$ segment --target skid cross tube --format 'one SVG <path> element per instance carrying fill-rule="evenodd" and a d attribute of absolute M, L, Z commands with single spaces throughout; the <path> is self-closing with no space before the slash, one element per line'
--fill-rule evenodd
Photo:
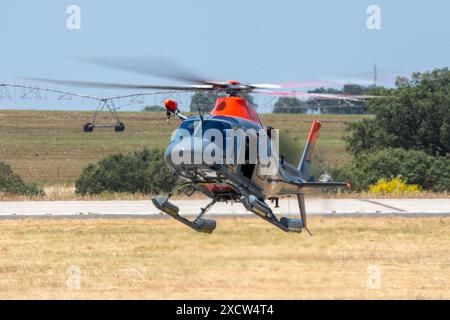
<path fill-rule="evenodd" d="M 213 198 L 211 202 L 206 206 L 203 208 L 201 208 L 201 212 L 200 213 L 194 221 L 194 223 L 196 223 L 205 215 L 207 211 L 209 211 L 216 202 L 217 202 L 216 199 Z"/>

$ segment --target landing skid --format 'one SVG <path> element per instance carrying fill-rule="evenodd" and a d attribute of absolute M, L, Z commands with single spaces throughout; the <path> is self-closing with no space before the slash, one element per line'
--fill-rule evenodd
<path fill-rule="evenodd" d="M 159 196 L 152 199 L 154 206 L 163 212 L 169 215 L 180 222 L 197 231 L 207 233 L 211 233 L 215 230 L 216 226 L 216 220 L 204 219 L 203 216 L 213 205 L 217 201 L 213 199 L 206 207 L 202 208 L 200 213 L 195 220 L 191 221 L 186 218 L 179 215 L 179 208 L 170 202 L 168 198 Z"/>
<path fill-rule="evenodd" d="M 251 195 L 248 197 L 242 197 L 241 201 L 247 210 L 254 213 L 258 216 L 262 218 L 282 230 L 286 232 L 291 232 L 300 233 L 302 229 L 306 228 L 306 214 L 304 210 L 304 198 L 300 198 L 299 199 L 299 203 L 300 211 L 303 212 L 302 217 L 302 219 L 297 219 L 285 217 L 278 219 L 269 206 L 264 202 L 257 199 L 256 196 Z M 303 211 L 300 203 L 301 199 L 303 200 Z"/>
<path fill-rule="evenodd" d="M 312 234 L 307 227 L 307 220 L 305 207 L 304 194 L 297 194 L 298 203 L 301 216 L 301 219 L 282 217 L 278 219 L 269 206 L 265 202 L 260 200 L 255 195 L 243 196 L 239 199 L 247 210 L 253 213 L 282 230 L 288 232 L 300 233 L 304 228 L 311 236 Z M 168 200 L 177 191 L 191 184 L 187 183 L 177 187 L 166 197 L 158 196 L 152 199 L 154 206 L 163 212 L 189 227 L 199 232 L 208 233 L 212 233 L 216 227 L 216 220 L 204 219 L 203 217 L 218 200 L 214 198 L 206 207 L 202 208 L 198 216 L 192 221 L 184 217 L 179 215 L 179 208 Z"/>

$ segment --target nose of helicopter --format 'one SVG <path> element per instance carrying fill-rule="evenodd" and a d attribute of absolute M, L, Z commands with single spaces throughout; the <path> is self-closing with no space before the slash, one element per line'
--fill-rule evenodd
<path fill-rule="evenodd" d="M 215 155 L 213 149 L 217 150 L 221 148 L 209 140 L 206 140 L 199 137 L 193 137 L 191 138 L 172 142 L 166 149 L 164 157 L 166 164 L 174 169 L 182 167 L 186 169 L 191 168 L 196 168 L 200 165 L 210 165 L 214 162 L 212 159 Z M 211 156 L 211 160 L 207 158 Z"/>

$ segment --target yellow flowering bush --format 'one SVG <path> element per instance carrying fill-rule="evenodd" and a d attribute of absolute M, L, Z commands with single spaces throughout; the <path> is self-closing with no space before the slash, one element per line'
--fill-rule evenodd
<path fill-rule="evenodd" d="M 395 178 L 388 181 L 384 179 L 380 179 L 377 183 L 369 186 L 369 192 L 376 194 L 398 194 L 416 192 L 420 192 L 420 186 L 416 184 L 407 184 L 399 178 Z"/>

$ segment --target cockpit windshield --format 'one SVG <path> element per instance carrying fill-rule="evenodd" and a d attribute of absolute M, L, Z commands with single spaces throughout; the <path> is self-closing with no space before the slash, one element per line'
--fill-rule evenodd
<path fill-rule="evenodd" d="M 211 132 L 214 131 L 214 136 L 217 132 L 218 129 L 225 140 L 226 134 L 226 129 L 231 129 L 231 125 L 226 122 L 222 121 L 212 120 L 205 120 L 201 121 L 197 119 L 191 120 L 185 120 L 177 130 L 175 135 L 172 141 L 176 141 L 184 137 L 188 134 L 192 137 L 205 137 L 205 134 L 209 136 L 213 133 Z"/>

